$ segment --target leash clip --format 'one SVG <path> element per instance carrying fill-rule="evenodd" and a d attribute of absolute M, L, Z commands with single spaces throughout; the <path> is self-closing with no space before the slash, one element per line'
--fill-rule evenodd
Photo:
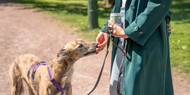
<path fill-rule="evenodd" d="M 111 32 L 109 33 L 113 34 L 114 29 L 112 28 L 114 27 L 106 27 L 107 30 L 111 30 Z"/>

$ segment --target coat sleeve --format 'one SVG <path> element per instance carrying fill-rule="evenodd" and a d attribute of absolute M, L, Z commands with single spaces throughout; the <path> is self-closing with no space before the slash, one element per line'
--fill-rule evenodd
<path fill-rule="evenodd" d="M 109 18 L 104 24 L 103 28 L 100 30 L 109 34 L 108 30 L 105 28 L 108 26 L 108 22 Z"/>
<path fill-rule="evenodd" d="M 124 31 L 127 36 L 134 41 L 139 44 L 143 46 L 146 42 L 147 40 L 156 29 L 161 23 L 167 14 L 171 5 L 172 0 L 149 0 L 146 7 L 144 11 L 137 16 L 134 21 L 130 24 L 129 25 Z"/>

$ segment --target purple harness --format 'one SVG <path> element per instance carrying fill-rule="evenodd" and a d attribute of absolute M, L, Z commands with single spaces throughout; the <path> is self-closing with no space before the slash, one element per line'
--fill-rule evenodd
<path fill-rule="evenodd" d="M 50 79 L 51 82 L 53 83 L 54 86 L 56 86 L 57 89 L 59 89 L 61 91 L 61 95 L 64 95 L 64 90 L 66 90 L 68 83 L 65 84 L 64 88 L 62 88 L 52 76 L 50 72 L 50 70 L 47 62 L 42 61 L 34 65 L 28 70 L 28 73 L 27 75 L 29 79 L 29 75 L 31 70 L 34 68 L 33 73 L 32 73 L 32 79 L 34 79 L 35 73 L 39 65 L 40 66 L 40 65 L 47 65 L 48 75 L 49 75 Z M 35 68 L 34 67 L 35 67 Z"/>

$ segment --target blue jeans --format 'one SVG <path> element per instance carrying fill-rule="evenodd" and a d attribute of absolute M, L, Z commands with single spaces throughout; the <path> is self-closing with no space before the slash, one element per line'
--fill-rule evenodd
<path fill-rule="evenodd" d="M 117 92 L 117 85 L 119 73 L 119 68 L 121 63 L 122 57 L 123 55 L 121 50 L 117 48 L 116 54 L 115 57 L 112 68 L 110 81 L 110 85 L 109 89 L 110 95 L 118 95 Z M 119 47 L 123 48 L 124 39 L 120 38 L 120 40 L 118 44 Z M 121 76 L 120 88 L 120 92 L 122 93 L 123 83 L 123 74 Z M 123 63 L 122 72 L 123 72 L 124 68 L 124 64 Z"/>

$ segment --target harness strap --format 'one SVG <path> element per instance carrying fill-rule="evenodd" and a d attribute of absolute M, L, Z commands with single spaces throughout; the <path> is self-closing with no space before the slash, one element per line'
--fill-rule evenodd
<path fill-rule="evenodd" d="M 48 74 L 50 78 L 50 80 L 57 89 L 61 91 L 61 95 L 65 94 L 64 93 L 64 90 L 66 90 L 68 83 L 65 84 L 64 88 L 62 88 L 59 84 L 52 76 L 47 62 L 41 61 L 43 62 L 40 62 L 34 65 L 28 70 L 28 74 L 27 75 L 29 79 L 29 77 L 30 71 L 34 68 L 32 75 L 32 79 L 34 79 L 35 75 L 35 73 L 37 69 L 40 65 L 47 65 L 47 68 Z"/>
<path fill-rule="evenodd" d="M 37 65 L 40 63 L 33 65 L 28 71 L 27 77 L 29 78 L 30 71 Z"/>
<path fill-rule="evenodd" d="M 64 87 L 63 89 L 52 76 L 50 72 L 50 70 L 48 65 L 47 63 L 47 67 L 49 78 L 50 76 L 50 81 L 55 85 L 53 86 L 57 86 L 55 87 L 60 90 L 62 92 L 61 95 L 65 94 L 64 93 L 64 89 L 65 91 L 68 84 L 67 82 Z"/>

